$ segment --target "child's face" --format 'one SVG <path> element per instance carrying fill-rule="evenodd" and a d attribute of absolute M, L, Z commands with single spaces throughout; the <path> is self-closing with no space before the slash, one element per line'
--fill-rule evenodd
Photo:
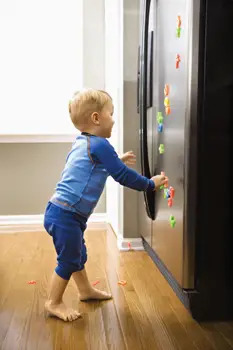
<path fill-rule="evenodd" d="M 113 115 L 114 109 L 113 105 L 111 101 L 109 101 L 104 107 L 100 114 L 99 123 L 100 121 L 100 128 L 101 136 L 105 138 L 110 138 L 111 136 L 112 129 L 114 124 Z"/>

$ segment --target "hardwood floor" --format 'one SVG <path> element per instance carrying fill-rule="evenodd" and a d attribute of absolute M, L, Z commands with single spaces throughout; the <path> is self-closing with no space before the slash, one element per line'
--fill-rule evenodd
<path fill-rule="evenodd" d="M 87 303 L 79 302 L 76 288 L 72 280 L 68 285 L 64 299 L 68 305 L 78 308 L 82 313 L 82 318 L 72 323 L 66 323 L 55 318 L 45 318 L 43 308 L 47 293 L 47 288 L 51 275 L 56 264 L 56 257 L 51 238 L 44 232 L 30 232 L 10 234 L 0 234 L 0 350 L 45 350 L 49 349 L 62 350 L 73 349 L 108 350 L 142 350 L 171 350 L 175 349 L 188 350 L 227 350 L 233 349 L 233 322 L 209 323 L 199 324 L 193 320 L 158 270 L 146 252 L 119 252 L 116 246 L 116 238 L 110 229 L 106 230 L 100 225 L 95 227 L 91 225 L 85 234 L 88 248 L 88 256 L 87 271 L 91 281 L 100 280 L 97 288 L 112 290 L 113 300 L 105 302 L 91 302 Z M 123 286 L 118 285 L 118 280 L 126 280 L 127 284 Z M 37 284 L 27 284 L 31 280 L 35 280 Z"/>

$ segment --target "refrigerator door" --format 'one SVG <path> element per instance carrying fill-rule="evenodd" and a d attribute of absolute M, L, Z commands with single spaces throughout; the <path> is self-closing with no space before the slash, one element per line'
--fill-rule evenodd
<path fill-rule="evenodd" d="M 185 160 L 185 139 L 187 114 L 189 114 L 189 61 L 191 34 L 192 2 L 187 0 L 180 0 L 176 1 L 168 0 L 154 0 L 154 22 L 156 23 L 155 56 L 155 77 L 153 87 L 154 92 L 153 97 L 156 112 L 154 119 L 159 111 L 163 116 L 163 131 L 158 133 L 157 128 L 153 127 L 154 131 L 154 142 L 153 151 L 154 167 L 157 172 L 164 171 L 169 178 L 169 186 L 173 186 L 175 193 L 174 198 L 164 198 L 165 190 L 160 190 L 156 198 L 156 208 L 155 206 L 156 219 L 153 223 L 152 232 L 152 248 L 160 259 L 182 288 L 193 288 L 194 280 L 192 275 L 188 282 L 184 280 L 184 255 L 188 255 L 185 246 L 184 221 L 184 207 L 185 195 L 184 190 L 185 186 L 184 179 L 187 164 Z M 160 145 L 164 145 L 164 153 L 160 153 L 159 148 Z M 171 215 L 175 219 L 174 226 L 170 221 Z M 169 206 L 170 201 L 172 205 Z"/>

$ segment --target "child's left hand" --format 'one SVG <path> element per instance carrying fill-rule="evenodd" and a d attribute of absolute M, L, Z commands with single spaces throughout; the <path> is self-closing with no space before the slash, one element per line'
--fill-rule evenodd
<path fill-rule="evenodd" d="M 134 165 L 136 162 L 136 155 L 132 152 L 134 151 L 129 151 L 125 153 L 119 158 L 123 161 L 121 162 L 123 162 L 128 165 Z"/>

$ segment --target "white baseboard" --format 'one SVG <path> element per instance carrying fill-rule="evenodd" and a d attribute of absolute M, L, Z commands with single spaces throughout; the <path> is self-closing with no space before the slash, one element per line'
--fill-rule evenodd
<path fill-rule="evenodd" d="M 96 222 L 107 222 L 107 214 L 105 213 L 93 213 L 90 217 L 88 221 L 89 223 Z"/>
<path fill-rule="evenodd" d="M 43 224 L 44 216 L 45 215 L 42 214 L 38 215 L 14 215 L 0 216 L 0 233 L 12 233 L 17 231 L 21 232 L 28 231 L 39 231 L 43 228 Z M 91 223 L 107 222 L 107 217 L 106 213 L 95 213 L 90 216 L 88 222 Z"/>
<path fill-rule="evenodd" d="M 13 225 L 26 225 L 43 224 L 43 221 L 44 215 L 40 214 L 42 215 L 12 215 L 0 216 L 0 226 L 4 225 L 4 226 L 8 225 L 12 226 Z"/>
<path fill-rule="evenodd" d="M 144 250 L 144 245 L 143 247 L 142 239 L 140 238 L 124 238 L 121 236 L 120 235 L 117 239 L 117 245 L 119 250 L 122 251 L 129 251 L 129 242 L 131 247 L 134 250 L 140 251 Z"/>

